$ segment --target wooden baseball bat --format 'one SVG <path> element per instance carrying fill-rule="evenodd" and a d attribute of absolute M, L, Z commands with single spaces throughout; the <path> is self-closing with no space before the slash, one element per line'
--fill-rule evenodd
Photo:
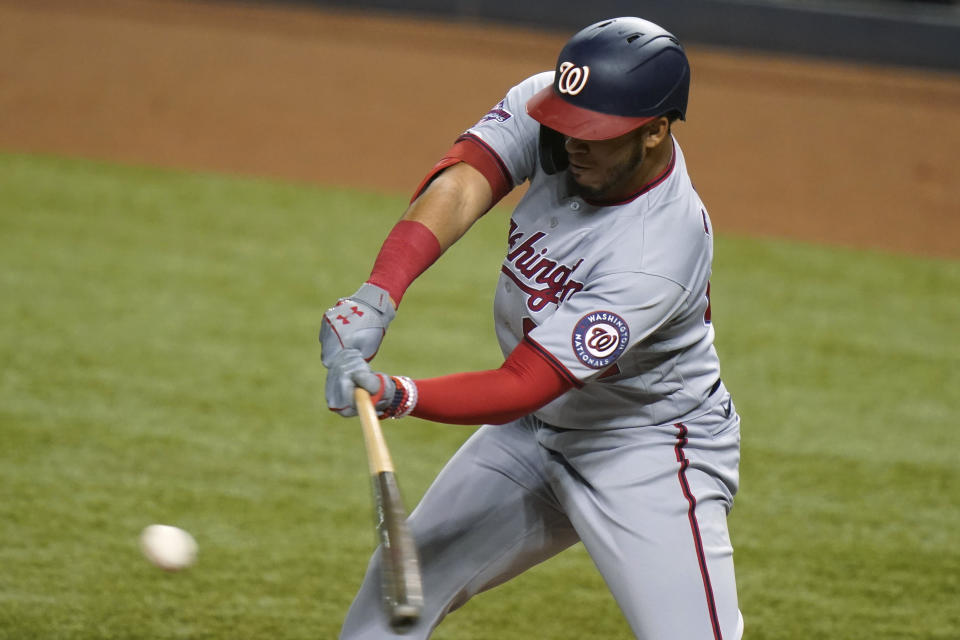
<path fill-rule="evenodd" d="M 381 546 L 382 590 L 383 603 L 393 629 L 400 632 L 407 630 L 419 619 L 423 604 L 422 581 L 417 553 L 413 538 L 406 523 L 407 513 L 402 501 L 389 451 L 377 415 L 368 392 L 358 387 L 355 391 L 355 399 L 364 437 L 372 483 L 377 534 Z"/>

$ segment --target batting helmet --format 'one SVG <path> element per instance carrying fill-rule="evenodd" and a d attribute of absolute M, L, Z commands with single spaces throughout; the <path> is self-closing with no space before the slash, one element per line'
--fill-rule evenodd
<path fill-rule="evenodd" d="M 568 41 L 559 55 L 553 84 L 534 95 L 526 104 L 527 112 L 544 126 L 566 136 L 586 140 L 603 140 L 617 137 L 635 129 L 659 116 L 674 114 L 681 119 L 685 119 L 690 77 L 690 67 L 683 48 L 674 36 L 654 23 L 636 17 L 622 17 L 596 23 L 581 30 Z"/>

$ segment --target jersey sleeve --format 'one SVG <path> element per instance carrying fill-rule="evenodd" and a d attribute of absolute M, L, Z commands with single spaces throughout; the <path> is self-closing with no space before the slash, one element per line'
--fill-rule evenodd
<path fill-rule="evenodd" d="M 617 362 L 633 348 L 671 320 L 683 306 L 688 297 L 688 291 L 678 283 L 661 276 L 640 272 L 629 272 L 605 275 L 587 283 L 585 287 L 562 304 L 560 308 L 541 325 L 532 329 L 526 337 L 542 354 L 568 373 L 568 377 L 582 384 L 615 372 Z"/>
<path fill-rule="evenodd" d="M 539 132 L 539 124 L 526 114 L 526 101 L 540 88 L 552 82 L 553 72 L 544 72 L 528 79 L 511 89 L 505 98 L 498 103 L 475 125 L 462 134 L 439 162 L 434 165 L 414 191 L 411 202 L 420 196 L 433 180 L 445 169 L 459 162 L 465 162 L 480 172 L 490 184 L 492 192 L 491 208 L 516 186 L 521 184 L 531 177 L 538 161 L 537 147 Z"/>
<path fill-rule="evenodd" d="M 417 199 L 436 177 L 445 169 L 460 162 L 465 162 L 480 172 L 491 187 L 490 209 L 514 188 L 512 177 L 498 155 L 489 148 L 478 138 L 464 134 L 445 155 L 428 173 L 414 192 L 411 202 Z"/>
<path fill-rule="evenodd" d="M 474 138 L 497 156 L 512 178 L 513 186 L 520 185 L 531 177 L 536 169 L 538 158 L 537 148 L 539 133 L 539 123 L 527 114 L 526 103 L 535 93 L 552 82 L 553 72 L 543 72 L 527 79 L 510 89 L 505 97 L 495 105 L 472 127 L 465 132 L 463 137 Z"/>

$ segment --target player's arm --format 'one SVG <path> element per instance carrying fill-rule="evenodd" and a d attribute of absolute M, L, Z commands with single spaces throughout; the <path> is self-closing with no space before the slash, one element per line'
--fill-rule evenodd
<path fill-rule="evenodd" d="M 441 254 L 462 237 L 471 226 L 491 208 L 493 192 L 489 183 L 482 173 L 467 163 L 459 162 L 443 170 L 408 207 L 401 220 L 423 224 L 435 237 L 440 247 Z"/>
<path fill-rule="evenodd" d="M 465 162 L 457 162 L 428 176 L 429 181 L 411 203 L 398 223 L 393 228 L 381 247 L 367 282 L 386 291 L 395 307 L 399 304 L 408 286 L 465 233 L 491 207 L 493 189 L 481 172 Z"/>
<path fill-rule="evenodd" d="M 408 286 L 467 231 L 471 226 L 512 189 L 513 180 L 499 156 L 476 136 L 467 134 L 462 136 L 437 164 L 430 170 L 416 190 L 410 204 L 402 218 L 389 234 L 379 253 L 368 282 L 386 290 L 397 307 Z"/>
<path fill-rule="evenodd" d="M 320 332 L 323 364 L 329 367 L 337 353 L 346 348 L 358 349 L 365 360 L 370 360 L 376 355 L 386 331 L 406 290 L 413 281 L 428 268 L 504 195 L 513 187 L 512 179 L 495 153 L 475 138 L 464 135 L 431 170 L 418 188 L 404 215 L 387 236 L 377 256 L 370 276 L 354 295 L 341 299 L 325 313 Z"/>
<path fill-rule="evenodd" d="M 435 378 L 416 380 L 374 372 L 355 350 L 344 350 L 335 358 L 327 378 L 327 398 L 330 409 L 346 416 L 355 415 L 352 397 L 355 385 L 370 391 L 382 417 L 401 417 L 407 415 L 449 424 L 503 424 L 535 411 L 580 383 L 559 365 L 551 360 L 533 343 L 525 340 L 518 345 L 499 369 L 453 374 Z"/>
<path fill-rule="evenodd" d="M 453 374 L 440 377 L 413 381 L 418 393 L 417 404 L 411 409 L 411 415 L 433 421 L 451 424 L 502 424 L 532 413 L 581 383 L 546 358 L 531 342 L 523 341 L 515 348 L 499 369 Z"/>

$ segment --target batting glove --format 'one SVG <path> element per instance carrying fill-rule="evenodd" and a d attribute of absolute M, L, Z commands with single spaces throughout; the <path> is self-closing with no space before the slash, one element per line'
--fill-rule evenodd
<path fill-rule="evenodd" d="M 327 402 L 329 409 L 345 417 L 357 416 L 354 390 L 358 387 L 363 388 L 369 393 L 380 418 L 394 417 L 398 418 L 408 415 L 417 403 L 417 387 L 410 378 L 402 376 L 390 376 L 378 372 L 374 372 L 358 350 L 354 349 L 342 349 L 333 359 L 329 368 L 325 388 Z"/>
<path fill-rule="evenodd" d="M 319 336 L 322 362 L 328 369 L 335 358 L 343 349 L 357 349 L 365 360 L 369 361 L 375 356 L 383 339 L 388 325 L 397 314 L 387 291 L 375 285 L 365 283 L 350 298 L 342 298 L 332 307 L 325 312 Z"/>

